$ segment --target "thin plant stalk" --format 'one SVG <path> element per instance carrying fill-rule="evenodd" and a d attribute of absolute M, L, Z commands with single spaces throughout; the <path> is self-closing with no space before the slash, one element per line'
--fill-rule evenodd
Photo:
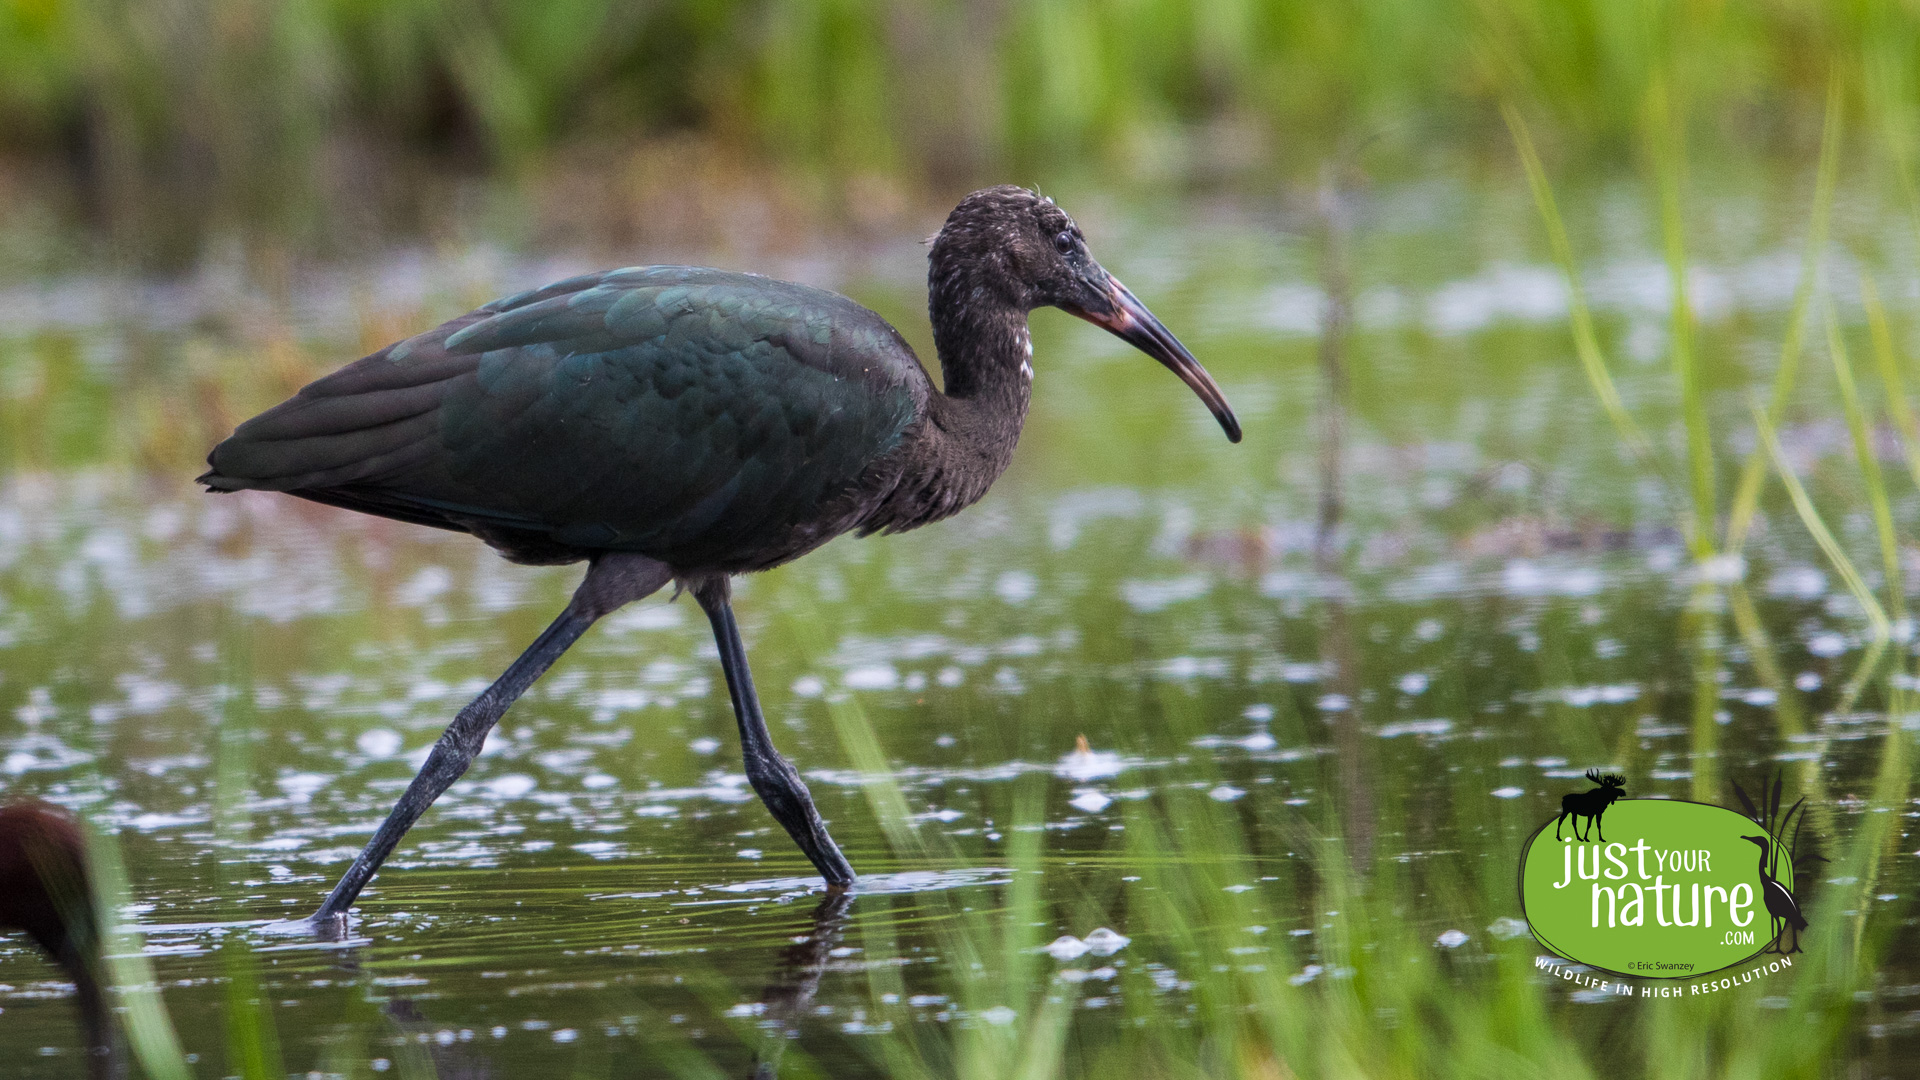
<path fill-rule="evenodd" d="M 1799 736 L 1806 731 L 1805 705 L 1779 663 L 1775 643 L 1762 622 L 1750 594 L 1744 584 L 1736 583 L 1728 588 L 1728 607 L 1735 627 L 1748 653 L 1750 661 L 1763 686 L 1775 693 L 1774 709 L 1777 727 L 1783 737 Z"/>
<path fill-rule="evenodd" d="M 1719 759 L 1719 721 L 1718 712 L 1724 652 L 1724 636 L 1720 602 L 1721 586 L 1703 580 L 1694 586 L 1680 620 L 1679 638 L 1691 651 L 1692 682 L 1690 746 L 1692 766 L 1690 796 L 1697 801 L 1711 801 L 1720 794 Z"/>
<path fill-rule="evenodd" d="M 1780 449 L 1774 428 L 1762 406 L 1756 400 L 1752 409 L 1763 450 L 1769 455 L 1800 518 L 1865 614 L 1872 634 L 1868 649 L 1853 677 L 1847 682 L 1837 712 L 1850 711 L 1860 692 L 1873 674 L 1891 638 L 1891 626 L 1883 608 L 1826 525 Z"/>
<path fill-rule="evenodd" d="M 139 932 L 118 918 L 131 894 L 116 840 L 84 816 L 88 861 L 96 889 L 97 918 L 104 934 L 106 968 L 123 1002 L 128 1042 L 136 1062 L 151 1080 L 191 1080 L 184 1052 L 160 991 L 157 976 L 143 949 Z"/>
<path fill-rule="evenodd" d="M 1889 597 L 1889 609 L 1894 619 L 1905 619 L 1906 607 L 1899 547 L 1889 500 L 1879 462 L 1873 450 L 1870 419 L 1860 401 L 1844 339 L 1832 307 L 1829 303 L 1825 308 L 1825 325 L 1829 352 L 1839 387 L 1842 404 L 1875 522 L 1883 559 Z"/>
<path fill-rule="evenodd" d="M 1881 757 L 1864 818 L 1874 819 L 1870 827 L 1864 826 L 1853 839 L 1858 851 L 1859 868 L 1852 896 L 1841 906 L 1852 913 L 1852 957 L 1858 970 L 1865 939 L 1867 915 L 1876 904 L 1875 895 L 1879 890 L 1879 876 L 1891 844 L 1900 840 L 1891 820 L 1908 804 L 1912 778 L 1910 743 L 1913 737 L 1904 726 L 1913 698 L 1912 692 L 1895 687 L 1891 691 L 1885 738 L 1881 742 Z"/>
<path fill-rule="evenodd" d="M 1881 132 L 1880 147 L 1886 154 L 1903 197 L 1908 220 L 1916 238 L 1920 240 L 1920 184 L 1916 184 L 1913 161 L 1912 109 L 1910 92 L 1899 86 L 1899 61 L 1890 61 L 1890 48 L 1880 48 L 1867 56 L 1865 86 L 1868 109 L 1878 119 Z"/>
<path fill-rule="evenodd" d="M 1666 76 L 1655 77 L 1647 99 L 1647 145 L 1654 167 L 1659 198 L 1663 251 L 1669 275 L 1670 361 L 1680 394 L 1683 422 L 1686 434 L 1688 486 L 1691 503 L 1686 532 L 1695 559 L 1705 561 L 1713 556 L 1713 534 L 1717 516 L 1714 458 L 1700 367 L 1694 343 L 1694 321 L 1689 292 L 1682 202 L 1685 183 L 1685 156 L 1682 127 Z"/>
<path fill-rule="evenodd" d="M 1843 131 L 1843 77 L 1836 69 L 1830 78 L 1813 202 L 1799 280 L 1782 345 L 1781 354 L 1765 416 L 1770 427 L 1777 428 L 1792 397 L 1802 351 L 1807 314 L 1818 283 L 1820 260 L 1826 246 L 1837 175 L 1838 157 Z M 1723 552 L 1738 554 L 1743 548 L 1757 509 L 1767 470 L 1767 454 L 1757 445 L 1745 461 L 1730 508 Z"/>
<path fill-rule="evenodd" d="M 1916 486 L 1920 488 L 1920 426 L 1907 399 L 1900 359 L 1895 347 L 1885 310 L 1872 277 L 1863 274 L 1861 278 L 1862 298 L 1868 320 L 1877 369 L 1883 385 L 1888 408 L 1901 442 L 1904 460 Z"/>
<path fill-rule="evenodd" d="M 862 793 L 896 853 L 915 857 L 929 855 L 927 844 L 915 822 L 872 723 L 854 694 L 827 694 L 826 704 L 835 730 L 852 766 L 862 775 Z M 804 657 L 814 660 L 829 651 L 816 630 L 822 624 L 811 612 L 802 611 L 786 622 Z"/>
<path fill-rule="evenodd" d="M 252 640 L 239 620 L 229 621 L 225 627 L 223 652 L 226 666 L 225 693 L 217 736 L 214 830 L 227 854 L 220 862 L 221 885 L 237 894 L 245 870 L 243 853 L 252 828 L 247 805 L 253 765 L 253 736 L 257 727 Z M 218 951 L 225 978 L 225 1021 L 228 1071 L 246 1080 L 266 1080 L 287 1074 L 270 1001 L 261 991 L 259 962 L 248 943 L 236 933 L 221 941 Z"/>
<path fill-rule="evenodd" d="M 1511 101 L 1502 101 L 1502 112 L 1527 176 L 1531 192 L 1548 236 L 1549 246 L 1566 279 L 1575 350 L 1591 388 L 1623 444 L 1642 468 L 1665 481 L 1668 474 L 1643 431 L 1625 406 L 1601 349 L 1591 311 L 1563 221 L 1554 195 L 1525 120 Z"/>
<path fill-rule="evenodd" d="M 228 1053 L 227 1066 L 229 1071 L 245 1080 L 272 1080 L 286 1075 L 277 1032 L 271 1013 L 271 1003 L 263 993 L 260 983 L 259 960 L 245 941 L 235 935 L 221 943 L 218 950 L 226 980 L 225 1000 Z"/>
<path fill-rule="evenodd" d="M 1774 642 L 1762 622 L 1745 583 L 1735 582 L 1725 589 L 1732 621 L 1761 684 L 1774 693 L 1773 713 L 1776 731 L 1783 742 L 1801 741 L 1808 733 L 1806 700 L 1781 667 Z M 1797 770 L 1800 787 L 1809 797 L 1806 813 L 1821 832 L 1828 831 L 1833 823 L 1822 754 L 1815 753 L 1799 761 Z"/>

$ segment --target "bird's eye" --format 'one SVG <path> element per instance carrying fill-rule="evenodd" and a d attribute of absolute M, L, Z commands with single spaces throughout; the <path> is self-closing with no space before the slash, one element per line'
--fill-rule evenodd
<path fill-rule="evenodd" d="M 1071 231 L 1061 231 L 1054 239 L 1056 249 L 1063 255 L 1071 254 L 1075 247 L 1075 239 Z"/>

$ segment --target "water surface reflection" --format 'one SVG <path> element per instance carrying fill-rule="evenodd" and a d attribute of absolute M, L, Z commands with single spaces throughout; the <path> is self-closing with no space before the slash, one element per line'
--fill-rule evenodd
<path fill-rule="evenodd" d="M 1837 848 L 1879 813 L 1889 726 L 1878 702 L 1836 708 L 1868 641 L 1862 616 L 1788 512 L 1775 506 L 1732 581 L 1693 566 L 1654 491 L 1624 467 L 1564 345 L 1564 296 L 1531 264 L 1432 256 L 1473 223 L 1407 215 L 1404 248 L 1358 229 L 1352 243 L 1350 423 L 1342 430 L 1338 529 L 1323 527 L 1314 418 L 1323 302 L 1304 243 L 1197 216 L 1177 229 L 1133 224 L 1111 261 L 1207 362 L 1245 413 L 1248 441 L 1231 457 L 1153 372 L 1122 364 L 1095 333 L 1037 319 L 1036 414 L 1015 470 L 973 514 L 913 535 L 842 544 L 742 586 L 738 605 L 773 729 L 865 879 L 851 900 L 827 901 L 738 773 L 729 708 L 702 620 L 659 598 L 605 620 L 503 720 L 472 770 L 437 803 L 363 897 L 348 941 L 278 935 L 271 923 L 307 912 L 369 835 L 446 722 L 565 602 L 579 571 L 508 567 L 475 543 L 271 497 L 204 498 L 134 457 L 26 458 L 0 481 L 0 788 L 73 805 L 116 832 L 147 947 L 187 1046 L 210 1075 L 225 1067 L 235 955 L 249 956 L 288 1071 L 486 1076 L 718 1071 L 725 1075 L 948 1075 L 1053 1033 L 1078 1072 L 1202 1052 L 1243 1016 L 1394 1033 L 1429 1012 L 1462 1030 L 1530 1031 L 1593 1055 L 1659 1038 L 1629 999 L 1575 994 L 1534 970 L 1511 882 L 1519 843 L 1594 766 L 1628 774 L 1635 793 L 1689 797 L 1789 764 Z M 1872 877 L 1824 883 L 1834 921 L 1873 927 L 1886 959 L 1827 1016 L 1862 1058 L 1912 1049 L 1910 896 L 1920 881 L 1899 825 Z M 186 355 L 200 298 L 137 293 L 113 320 L 53 289 L 13 289 L 5 362 L 45 373 L 73 342 L 100 353 L 71 386 L 137 387 L 118 353 L 134 327 Z M 1792 287 L 1768 238 L 1728 236 L 1699 287 L 1703 342 L 1732 352 L 1768 340 Z M 71 1019 L 50 970 L 12 940 L 0 944 L 0 1022 L 28 1077 L 73 1074 Z M 1665 315 L 1657 263 L 1629 251 L 1604 256 L 1595 293 L 1626 356 Z M 472 274 L 493 293 L 568 267 L 409 263 L 422 309 Z M 1808 420 L 1782 434 L 1804 476 L 1849 450 L 1815 390 Z M 859 264 L 834 273 L 909 326 L 913 267 Z M 298 300 L 317 352 L 342 332 L 341 287 L 319 282 Z M 1702 714 L 1689 608 L 1725 614 Z M 1804 1004 L 1841 976 L 1811 965 L 1766 994 Z M 1635 407 L 1658 413 L 1663 371 L 1629 368 L 1622 386 Z M 1105 927 L 1126 941 L 1103 956 L 1049 946 Z M 1842 542 L 1872 552 L 1869 525 L 1849 522 Z M 1902 495 L 1895 511 L 1910 534 L 1920 503 Z"/>

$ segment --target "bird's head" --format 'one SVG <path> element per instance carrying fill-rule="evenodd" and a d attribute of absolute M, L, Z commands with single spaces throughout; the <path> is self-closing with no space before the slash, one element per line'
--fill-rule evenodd
<path fill-rule="evenodd" d="M 56 960 L 72 970 L 85 962 L 98 945 L 82 835 L 73 820 L 59 809 L 38 800 L 24 800 L 0 808 L 0 930 L 22 929 Z"/>
<path fill-rule="evenodd" d="M 944 321 L 965 319 L 969 312 L 988 306 L 1023 313 L 1042 306 L 1054 306 L 1102 327 L 1168 367 L 1202 399 L 1233 443 L 1241 440 L 1241 429 L 1219 386 L 1194 357 L 1128 289 L 1093 258 L 1078 225 L 1051 200 L 1021 187 L 1006 185 L 977 190 L 962 200 L 930 243 L 930 304 L 937 337 Z"/>
<path fill-rule="evenodd" d="M 88 872 L 85 843 L 77 823 L 63 811 L 40 800 L 27 799 L 0 807 L 0 930 L 23 930 L 75 981 L 77 1002 L 88 1041 L 88 1073 L 95 1079 L 124 1077 L 126 1057 L 104 995 L 101 934 Z"/>
<path fill-rule="evenodd" d="M 1751 836 L 1743 835 L 1741 838 L 1755 844 L 1760 847 L 1763 851 L 1768 849 L 1770 845 L 1770 841 L 1767 837 L 1759 836 Z"/>

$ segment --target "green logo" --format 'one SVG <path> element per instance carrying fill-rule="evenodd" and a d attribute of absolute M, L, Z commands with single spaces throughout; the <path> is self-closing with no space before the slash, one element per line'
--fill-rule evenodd
<path fill-rule="evenodd" d="M 1523 911 L 1536 939 L 1555 955 L 1611 973 L 1644 978 L 1691 978 L 1746 962 L 1766 951 L 1795 952 L 1806 921 L 1795 898 L 1796 880 L 1794 850 L 1778 837 L 1799 835 L 1793 823 L 1801 802 L 1779 814 L 1780 783 L 1776 780 L 1762 814 L 1736 785 L 1747 814 L 1709 804 L 1663 799 L 1626 798 L 1624 778 L 1589 771 L 1594 788 L 1565 796 L 1561 814 L 1538 829 L 1523 849 L 1520 886 Z M 1801 856 L 1802 872 L 1815 856 Z"/>

